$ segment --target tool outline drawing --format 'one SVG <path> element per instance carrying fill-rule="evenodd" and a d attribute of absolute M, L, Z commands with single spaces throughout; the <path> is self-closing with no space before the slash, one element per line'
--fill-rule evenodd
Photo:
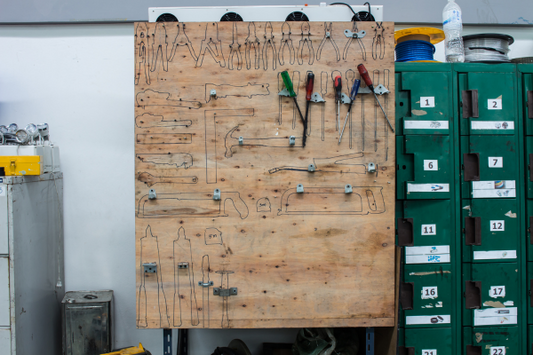
<path fill-rule="evenodd" d="M 385 48 L 386 50 L 384 33 L 385 29 L 383 26 L 383 22 L 376 22 L 376 26 L 374 29 L 375 32 L 372 43 L 372 59 L 377 60 L 378 59 L 383 60 L 385 56 Z"/>
<path fill-rule="evenodd" d="M 155 72 L 157 70 L 158 58 L 160 58 L 161 64 L 164 71 L 168 72 L 168 45 L 165 24 L 161 22 L 157 22 L 155 26 L 151 37 L 152 47 L 152 61 L 151 72 Z"/>
<path fill-rule="evenodd" d="M 222 198 L 218 201 L 213 200 L 212 192 L 208 193 L 200 192 L 162 193 L 158 193 L 156 199 L 150 200 L 146 194 L 139 199 L 137 213 L 137 218 L 173 218 L 177 217 L 186 218 L 210 218 L 229 217 L 225 207 L 230 203 L 239 215 L 240 219 L 247 219 L 249 212 L 248 207 L 241 197 L 239 192 L 233 191 L 225 191 L 221 192 Z M 153 206 L 160 208 L 155 211 L 148 209 Z M 181 208 L 180 204 L 186 205 Z"/>
<path fill-rule="evenodd" d="M 174 279 L 173 327 L 181 327 L 183 324 L 183 314 L 182 309 L 186 307 L 181 301 L 187 299 L 186 291 L 182 293 L 182 288 L 186 289 L 187 283 L 189 287 L 188 297 L 190 300 L 190 320 L 192 326 L 197 326 L 199 323 L 198 304 L 196 294 L 196 285 L 194 279 L 194 268 L 191 244 L 191 240 L 186 235 L 184 227 L 180 227 L 177 232 L 178 236 L 173 242 Z M 184 273 L 187 273 L 188 281 L 181 281 Z"/>
<path fill-rule="evenodd" d="M 262 56 L 260 43 L 261 43 L 256 33 L 256 27 L 254 22 L 250 22 L 248 26 L 248 35 L 245 41 L 245 56 L 246 66 L 248 70 L 252 69 L 252 63 L 251 52 L 254 51 L 253 62 L 253 69 L 260 69 L 262 60 Z"/>
<path fill-rule="evenodd" d="M 186 133 L 150 133 L 146 134 L 136 134 L 136 144 L 150 144 L 166 145 L 175 144 L 179 145 L 192 143 L 192 134 Z"/>
<path fill-rule="evenodd" d="M 136 102 L 138 107 L 146 108 L 146 106 L 167 106 L 183 108 L 196 109 L 200 108 L 203 105 L 198 101 L 193 101 L 178 99 L 179 100 L 170 99 L 171 93 L 167 92 L 162 92 L 150 89 L 148 89 L 137 93 L 136 98 Z"/>
<path fill-rule="evenodd" d="M 282 37 L 280 42 L 280 46 L 278 52 L 278 59 L 281 66 L 285 65 L 285 60 L 284 53 L 287 47 L 289 53 L 289 64 L 294 65 L 296 58 L 295 48 L 294 48 L 292 39 L 291 38 L 291 33 L 292 35 L 290 24 L 287 22 L 283 22 L 281 29 L 281 33 Z"/>
<path fill-rule="evenodd" d="M 229 296 L 220 296 L 223 298 L 222 303 L 222 312 L 221 328 L 230 328 L 229 309 Z M 221 284 L 220 288 L 230 290 L 230 284 L 229 275 L 234 273 L 234 271 L 224 270 L 218 270 L 214 272 L 221 275 Z"/>
<path fill-rule="evenodd" d="M 205 229 L 204 234 L 204 239 L 205 245 L 221 245 L 223 244 L 223 240 L 222 233 L 219 229 L 213 227 L 209 227 Z"/>
<path fill-rule="evenodd" d="M 328 88 L 328 83 L 329 77 L 328 73 L 322 70 L 321 75 L 321 81 L 320 88 L 322 97 L 325 98 L 328 91 L 327 86 Z M 323 104 L 325 105 L 321 105 L 321 140 L 324 141 L 325 139 L 325 106 L 327 105 Z"/>
<path fill-rule="evenodd" d="M 174 39 L 172 45 L 171 54 L 168 60 L 170 62 L 172 61 L 177 51 L 178 47 L 182 46 L 186 46 L 191 56 L 196 63 L 198 59 L 198 57 L 195 52 L 193 45 L 185 31 L 186 24 L 181 22 L 176 23 L 177 31 L 176 36 Z"/>
<path fill-rule="evenodd" d="M 167 184 L 195 184 L 198 182 L 198 178 L 195 176 L 155 176 L 147 172 L 139 172 L 137 175 L 137 180 L 144 183 L 149 187 L 153 186 L 160 183 Z"/>
<path fill-rule="evenodd" d="M 150 86 L 150 79 L 149 44 L 148 29 L 145 22 L 139 22 L 136 27 L 135 36 L 137 56 L 136 65 L 135 81 L 135 85 L 138 85 L 142 74 L 144 74 L 146 84 Z"/>
<path fill-rule="evenodd" d="M 316 57 L 317 61 L 320 61 L 322 51 L 326 43 L 327 42 L 328 42 L 332 45 L 335 52 L 335 57 L 338 63 L 339 60 L 340 62 L 340 55 L 338 47 L 335 41 L 332 36 L 332 31 L 333 27 L 332 22 L 326 23 L 328 22 L 324 22 L 324 36 L 321 42 L 320 43 L 316 53 Z"/>
<path fill-rule="evenodd" d="M 266 96 L 270 95 L 269 84 L 267 83 L 253 83 L 249 82 L 245 85 L 222 84 L 206 83 L 205 86 L 205 97 L 206 103 L 210 102 L 213 96 L 211 94 L 211 90 L 216 90 L 216 99 L 222 99 L 226 98 L 230 96 L 237 97 L 246 97 L 250 100 L 256 96 Z"/>
<path fill-rule="evenodd" d="M 237 60 L 237 70 L 241 70 L 243 65 L 243 61 L 241 51 L 241 45 L 238 41 L 237 26 L 237 22 L 233 22 L 232 31 L 232 41 L 230 45 L 229 44 L 230 52 L 230 53 L 228 57 L 228 67 L 229 71 L 234 69 L 233 61 L 236 56 Z"/>
<path fill-rule="evenodd" d="M 225 137 L 225 157 L 230 159 L 233 155 L 233 147 L 241 146 L 260 147 L 284 148 L 289 149 L 297 147 L 304 147 L 301 144 L 289 145 L 289 137 L 275 137 L 253 138 L 249 138 L 243 137 L 242 143 L 238 143 L 239 137 L 233 137 L 233 133 L 241 126 L 237 125 L 228 132 Z M 295 141 L 296 140 L 301 142 L 303 138 L 295 137 Z M 236 142 L 236 144 L 232 144 L 231 140 Z"/>
<path fill-rule="evenodd" d="M 301 38 L 299 42 L 298 50 L 297 55 L 298 64 L 303 66 L 303 56 L 304 46 L 307 46 L 309 57 L 308 64 L 313 66 L 315 55 L 310 32 L 310 26 L 308 22 L 303 22 L 301 26 Z"/>
<path fill-rule="evenodd" d="M 199 53 L 197 62 L 196 63 L 196 67 L 201 67 L 207 50 L 211 56 L 216 63 L 220 65 L 223 69 L 226 65 L 224 57 L 222 50 L 221 42 L 218 37 L 218 22 L 213 22 L 211 23 L 206 23 L 206 27 L 205 32 L 204 39 L 201 40 L 201 45 Z"/>
<path fill-rule="evenodd" d="M 177 119 L 169 120 L 165 120 L 165 117 L 162 115 L 158 115 L 146 112 L 141 115 L 136 116 L 136 126 L 139 128 L 147 128 L 168 127 L 183 126 L 188 127 L 192 125 L 192 120 L 175 120 Z"/>
<path fill-rule="evenodd" d="M 257 212 L 271 212 L 271 205 L 270 201 L 268 197 L 263 197 L 258 200 L 256 204 L 256 208 Z"/>
<path fill-rule="evenodd" d="M 324 158 L 313 158 L 313 164 L 315 167 L 315 172 L 347 174 L 356 174 L 363 175 L 367 173 L 367 166 L 363 163 L 355 163 L 354 159 L 360 159 L 364 157 L 364 153 L 360 152 Z M 281 166 L 269 169 L 269 175 L 283 171 L 289 171 L 308 172 L 308 166 Z M 354 167 L 354 171 L 342 169 L 346 166 L 349 170 L 351 165 Z M 334 169 L 338 167 L 340 169 Z"/>
<path fill-rule="evenodd" d="M 273 28 L 271 22 L 267 22 L 265 26 L 264 42 L 262 51 L 263 57 L 263 67 L 265 71 L 268 70 L 269 60 L 269 48 L 271 53 L 272 70 L 275 70 L 277 66 L 277 52 L 275 44 L 273 32 Z"/>
<path fill-rule="evenodd" d="M 194 161 L 192 155 L 188 153 L 172 153 L 171 152 L 158 154 L 154 153 L 150 154 L 137 154 L 137 159 L 144 163 L 148 163 L 156 165 L 168 165 L 173 166 L 176 168 L 182 168 L 187 169 L 193 165 Z"/>
<path fill-rule="evenodd" d="M 347 39 L 347 41 L 344 48 L 343 55 L 343 60 L 347 61 L 349 49 L 351 45 L 351 43 L 355 40 L 359 45 L 361 52 L 362 60 L 366 62 L 366 50 L 363 42 L 361 38 L 357 37 L 352 37 Z M 358 30 L 357 21 L 353 21 L 352 24 L 352 33 L 356 33 L 360 32 Z"/>

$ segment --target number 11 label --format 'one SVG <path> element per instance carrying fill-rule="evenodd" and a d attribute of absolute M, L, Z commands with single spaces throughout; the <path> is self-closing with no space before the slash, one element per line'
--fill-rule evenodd
<path fill-rule="evenodd" d="M 420 97 L 420 107 L 423 108 L 431 108 L 435 107 L 435 98 L 433 97 Z"/>
<path fill-rule="evenodd" d="M 505 355 L 506 353 L 506 347 L 504 346 L 492 346 L 494 347 L 490 347 L 490 355 Z"/>
<path fill-rule="evenodd" d="M 422 224 L 421 227 L 421 234 L 424 235 L 436 235 L 436 224 Z"/>
<path fill-rule="evenodd" d="M 492 286 L 490 287 L 489 296 L 492 298 L 504 298 L 506 295 L 506 287 L 504 286 Z"/>

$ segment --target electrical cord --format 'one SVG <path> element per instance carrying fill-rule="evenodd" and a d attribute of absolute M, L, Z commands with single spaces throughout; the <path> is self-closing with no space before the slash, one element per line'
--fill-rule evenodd
<path fill-rule="evenodd" d="M 343 2 L 335 2 L 330 4 L 331 5 L 343 5 L 349 7 L 353 14 L 356 19 L 356 21 L 362 21 L 358 13 L 355 12 L 351 6 L 351 5 L 348 4 Z"/>
<path fill-rule="evenodd" d="M 424 41 L 420 40 L 409 40 L 397 44 L 395 48 L 396 56 L 396 62 L 425 61 L 434 61 L 433 55 L 435 52 L 435 46 L 429 42 Z"/>

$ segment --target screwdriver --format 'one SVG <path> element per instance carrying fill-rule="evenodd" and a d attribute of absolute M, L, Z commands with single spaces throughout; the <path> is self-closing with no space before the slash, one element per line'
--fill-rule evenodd
<path fill-rule="evenodd" d="M 349 105 L 347 114 L 345 120 L 339 139 L 339 145 L 341 142 L 343 133 L 345 129 L 348 117 L 349 116 L 352 105 L 357 95 L 361 81 L 358 79 L 354 79 L 354 83 L 351 90 L 350 95 L 350 100 L 351 100 Z"/>
<path fill-rule="evenodd" d="M 306 125 L 307 127 L 308 121 L 308 117 L 310 104 L 313 90 L 314 86 L 314 74 L 310 71 L 307 76 L 306 93 L 306 110 L 305 119 Z M 305 129 L 304 134 L 306 134 L 307 133 Z"/>
<path fill-rule="evenodd" d="M 302 114 L 299 106 L 297 101 L 296 94 L 293 89 L 293 85 L 288 72 L 284 70 L 281 74 L 284 83 L 289 93 L 289 96 L 292 97 L 299 113 L 301 119 L 304 125 L 303 146 L 305 147 L 307 132 L 307 123 L 304 118 Z"/>
<path fill-rule="evenodd" d="M 340 109 L 341 105 L 342 95 L 342 80 L 341 76 L 336 76 L 334 80 L 335 96 L 335 98 L 337 105 L 336 128 L 337 131 L 339 128 Z"/>
<path fill-rule="evenodd" d="M 361 76 L 370 90 L 371 90 L 375 97 L 375 98 L 379 105 L 393 133 L 394 133 L 394 131 L 393 127 L 390 122 L 376 94 L 374 89 L 373 84 L 368 73 L 368 72 L 363 64 L 359 64 L 357 68 Z"/>

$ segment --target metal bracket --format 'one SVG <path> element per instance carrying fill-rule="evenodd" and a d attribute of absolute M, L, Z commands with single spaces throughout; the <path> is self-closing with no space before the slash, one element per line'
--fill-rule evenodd
<path fill-rule="evenodd" d="M 308 169 L 309 172 L 315 172 L 316 169 L 314 164 L 309 164 Z"/>
<path fill-rule="evenodd" d="M 353 191 L 352 185 L 348 184 L 346 184 L 345 187 L 345 193 L 348 194 L 352 193 Z"/>
<path fill-rule="evenodd" d="M 189 263 L 187 262 L 181 262 L 179 263 L 178 264 L 178 269 L 188 269 L 189 267 Z"/>
<path fill-rule="evenodd" d="M 214 97 L 216 97 L 217 93 L 215 89 L 211 89 L 213 90 L 210 90 L 210 95 Z"/>
<path fill-rule="evenodd" d="M 281 96 L 285 96 L 290 97 L 290 94 L 288 90 L 286 89 L 288 88 L 285 88 L 279 92 L 278 95 Z"/>
<path fill-rule="evenodd" d="M 213 281 L 210 281 L 206 283 L 204 283 L 200 281 L 198 283 L 199 286 L 204 287 L 208 287 L 213 286 Z"/>
<path fill-rule="evenodd" d="M 347 29 L 343 31 L 345 32 L 344 33 L 347 38 L 362 38 L 366 36 L 366 31 L 362 30 L 358 32 L 353 32 Z"/>
<path fill-rule="evenodd" d="M 144 271 L 146 273 L 156 273 L 157 271 L 157 265 L 154 261 L 153 263 L 143 263 Z"/>
<path fill-rule="evenodd" d="M 375 173 L 376 171 L 376 166 L 373 162 L 369 162 L 371 163 L 368 163 L 368 172 L 371 173 Z"/>
<path fill-rule="evenodd" d="M 292 146 L 296 145 L 295 144 L 295 136 L 290 136 L 289 139 L 289 144 Z"/>
<path fill-rule="evenodd" d="M 325 102 L 325 101 L 319 93 L 313 93 L 311 96 L 311 101 L 317 103 Z"/>
<path fill-rule="evenodd" d="M 304 192 L 304 188 L 302 184 L 298 184 L 296 189 L 297 193 L 302 193 Z"/>
<path fill-rule="evenodd" d="M 213 196 L 213 200 L 217 201 L 221 199 L 221 195 L 220 188 L 219 190 L 218 188 L 214 190 Z"/>
<path fill-rule="evenodd" d="M 374 88 L 374 92 L 378 95 L 381 95 L 390 93 L 390 91 L 382 84 L 380 84 Z"/>
<path fill-rule="evenodd" d="M 242 147 L 243 143 L 243 138 L 241 135 L 238 139 L 239 145 L 241 145 Z"/>
<path fill-rule="evenodd" d="M 351 98 L 350 100 L 349 96 L 344 93 L 342 93 L 341 96 L 341 102 L 344 104 L 350 104 L 351 102 Z"/>
<path fill-rule="evenodd" d="M 150 189 L 149 192 L 148 197 L 151 201 L 152 200 L 157 198 L 157 195 L 155 189 Z"/>
<path fill-rule="evenodd" d="M 234 287 L 227 289 L 219 288 L 221 287 L 215 287 L 217 288 L 213 288 L 213 295 L 224 297 L 226 297 L 233 296 L 238 294 L 238 289 Z"/>

